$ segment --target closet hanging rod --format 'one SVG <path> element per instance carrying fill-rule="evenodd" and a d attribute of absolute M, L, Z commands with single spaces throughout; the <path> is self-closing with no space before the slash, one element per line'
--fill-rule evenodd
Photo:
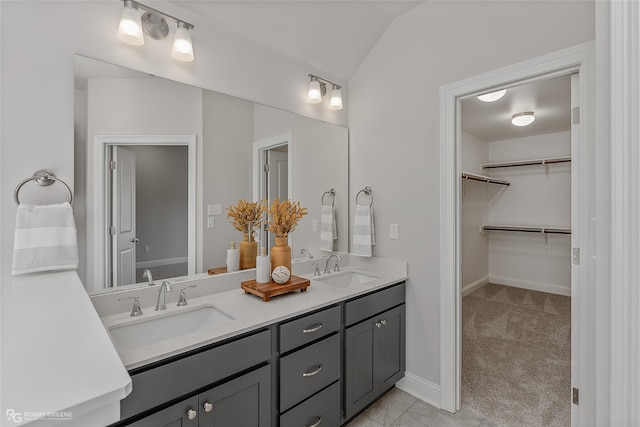
<path fill-rule="evenodd" d="M 466 172 L 462 172 L 462 178 L 464 179 L 468 179 L 483 182 L 503 185 L 508 186 L 510 186 L 510 183 L 508 181 L 495 178 L 487 176 L 480 175 L 468 173 Z"/>
<path fill-rule="evenodd" d="M 562 163 L 571 162 L 571 157 L 555 157 L 557 158 L 537 159 L 508 162 L 495 163 L 483 164 L 482 169 L 500 168 L 511 167 L 523 166 L 536 165 L 544 165 L 556 163 Z"/>
<path fill-rule="evenodd" d="M 483 233 L 486 231 L 499 231 L 522 232 L 534 233 L 549 234 L 560 234 L 571 235 L 571 228 L 553 227 L 538 227 L 514 226 L 482 225 L 480 232 Z"/>

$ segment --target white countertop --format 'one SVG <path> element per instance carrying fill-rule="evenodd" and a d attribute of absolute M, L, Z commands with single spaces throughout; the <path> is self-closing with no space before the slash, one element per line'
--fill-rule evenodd
<path fill-rule="evenodd" d="M 180 284 L 174 284 L 173 301 L 169 302 L 169 294 L 167 294 L 167 310 L 159 312 L 154 311 L 155 300 L 147 298 L 153 305 L 142 303 L 143 317 L 130 317 L 130 302 L 124 308 L 119 302 L 122 312 L 103 315 L 102 320 L 106 328 L 148 320 L 161 316 L 167 316 L 201 306 L 212 305 L 235 320 L 202 329 L 195 333 L 191 333 L 156 343 L 138 346 L 134 349 L 119 348 L 118 351 L 123 363 L 127 369 L 139 367 L 158 360 L 196 348 L 213 343 L 317 309 L 375 290 L 406 279 L 406 263 L 399 261 L 366 259 L 360 260 L 353 257 L 350 265 L 341 267 L 343 272 L 354 271 L 379 277 L 364 284 L 353 284 L 348 287 L 340 287 L 326 284 L 309 273 L 302 274 L 298 271 L 314 270 L 294 264 L 293 269 L 299 276 L 309 278 L 311 283 L 306 292 L 295 292 L 275 297 L 266 302 L 254 295 L 246 294 L 240 287 L 240 282 L 248 279 L 239 277 L 232 288 L 224 287 L 216 292 L 188 298 L 188 306 L 176 307 L 175 300 L 180 289 Z M 100 311 L 109 312 L 102 300 Z M 143 291 L 151 290 L 157 296 L 157 286 Z M 190 281 L 184 285 L 199 283 L 197 281 Z M 129 291 L 132 295 L 139 291 Z M 330 273 L 334 276 L 341 273 Z M 225 275 L 228 281 L 230 275 Z M 194 288 L 187 291 L 194 292 Z"/>
<path fill-rule="evenodd" d="M 0 424 L 10 426 L 23 425 L 33 421 L 32 425 L 45 426 L 61 425 L 68 426 L 103 426 L 119 420 L 119 402 L 131 392 L 131 379 L 122 364 L 77 274 L 73 272 L 41 273 L 15 277 L 2 295 L 2 347 L 1 370 L 2 408 Z M 14 416 L 10 420 L 8 411 Z"/>

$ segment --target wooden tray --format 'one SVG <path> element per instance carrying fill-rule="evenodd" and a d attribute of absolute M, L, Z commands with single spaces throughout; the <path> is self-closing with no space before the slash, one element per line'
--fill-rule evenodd
<path fill-rule="evenodd" d="M 227 273 L 227 267 L 225 266 L 226 267 L 221 267 L 208 269 L 208 275 L 212 275 L 216 274 Z"/>
<path fill-rule="evenodd" d="M 291 276 L 290 280 L 283 284 L 278 284 L 273 281 L 266 283 L 257 283 L 255 279 L 247 281 L 241 282 L 241 287 L 245 292 L 247 294 L 251 293 L 260 297 L 265 301 L 269 301 L 272 297 L 300 290 L 301 292 L 305 292 L 310 284 L 310 280 L 295 276 Z"/>

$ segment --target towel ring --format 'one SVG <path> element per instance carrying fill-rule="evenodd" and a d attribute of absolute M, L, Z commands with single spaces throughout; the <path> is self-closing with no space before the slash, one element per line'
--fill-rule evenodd
<path fill-rule="evenodd" d="M 359 201 L 358 203 L 359 196 L 363 193 L 368 196 L 370 197 L 370 201 L 369 205 L 360 205 L 362 206 L 372 206 L 373 202 L 373 198 L 372 191 L 371 187 L 367 186 L 366 187 L 359 191 L 356 196 L 356 204 L 360 206 Z"/>
<path fill-rule="evenodd" d="M 333 188 L 325 192 L 322 197 L 321 202 L 322 205 L 325 206 L 324 201 L 326 195 L 330 195 L 331 197 L 331 205 L 329 206 L 333 207 L 335 202 L 335 191 Z"/>
<path fill-rule="evenodd" d="M 19 193 L 23 185 L 31 181 L 34 181 L 36 185 L 43 186 L 50 186 L 55 182 L 59 182 L 67 189 L 69 197 L 69 203 L 71 204 L 73 200 L 73 196 L 72 192 L 70 188 L 66 183 L 55 176 L 52 171 L 46 170 L 38 170 L 30 177 L 20 182 L 17 186 L 14 192 L 14 198 L 17 204 L 20 204 L 19 197 Z"/>

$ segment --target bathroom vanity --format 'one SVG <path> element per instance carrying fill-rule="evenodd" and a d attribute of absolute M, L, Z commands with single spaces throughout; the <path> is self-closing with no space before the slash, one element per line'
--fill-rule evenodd
<path fill-rule="evenodd" d="M 198 425 L 203 426 L 338 426 L 344 424 L 387 391 L 405 374 L 405 294 L 406 262 L 390 267 L 394 262 L 355 259 L 341 271 L 318 277 L 306 273 L 312 284 L 306 292 L 283 295 L 266 302 L 255 296 L 245 294 L 238 287 L 191 298 L 187 307 L 177 307 L 169 302 L 166 317 L 190 306 L 192 311 L 213 304 L 232 319 L 193 336 L 194 344 L 190 345 L 185 341 L 175 346 L 166 343 L 146 345 L 146 350 L 120 351 L 113 331 L 128 320 L 128 312 L 102 315 L 103 323 L 110 334 L 132 379 L 133 391 L 121 403 L 121 421 L 112 426 Z M 293 269 L 312 272 L 311 262 Z M 150 308 L 149 319 L 159 315 Z"/>

